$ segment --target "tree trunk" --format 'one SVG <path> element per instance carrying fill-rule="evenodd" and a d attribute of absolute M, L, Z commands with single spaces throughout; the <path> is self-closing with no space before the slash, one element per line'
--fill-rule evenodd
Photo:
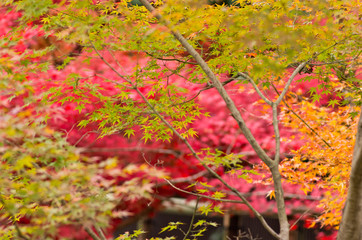
<path fill-rule="evenodd" d="M 277 205 L 278 212 L 278 218 L 280 226 L 280 231 L 279 235 L 281 240 L 289 240 L 289 225 L 287 217 L 285 203 L 284 199 L 284 195 L 281 178 L 281 175 L 279 171 L 279 167 L 280 166 L 276 165 L 269 169 L 270 170 L 272 174 L 274 185 L 275 197 Z"/>
<path fill-rule="evenodd" d="M 358 124 L 358 128 L 354 150 L 353 154 L 351 174 L 350 175 L 349 187 L 342 220 L 337 240 L 362 240 L 362 109 L 361 111 L 360 118 Z"/>

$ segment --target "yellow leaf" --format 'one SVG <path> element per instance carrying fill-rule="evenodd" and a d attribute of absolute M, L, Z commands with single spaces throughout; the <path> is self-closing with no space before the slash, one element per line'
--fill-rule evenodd
<path fill-rule="evenodd" d="M 14 137 L 16 134 L 16 129 L 12 128 L 8 128 L 6 131 L 6 135 L 9 137 Z"/>
<path fill-rule="evenodd" d="M 16 170 L 20 170 L 24 168 L 25 167 L 33 168 L 33 164 L 32 163 L 36 160 L 31 157 L 32 156 L 27 155 L 23 157 L 17 160 L 17 161 L 14 168 Z"/>
<path fill-rule="evenodd" d="M 105 168 L 107 170 L 116 168 L 118 165 L 117 159 L 115 158 L 114 158 L 107 160 L 107 162 Z"/>
<path fill-rule="evenodd" d="M 4 160 L 9 158 L 13 156 L 13 152 L 7 151 L 2 155 L 2 158 L 0 159 L 4 159 Z"/>
<path fill-rule="evenodd" d="M 48 127 L 47 126 L 44 130 L 45 133 L 49 135 L 52 135 L 54 132 L 54 130 Z"/>
<path fill-rule="evenodd" d="M 274 198 L 275 200 L 275 191 L 274 190 L 270 190 L 267 195 L 267 197 L 270 197 L 268 198 L 273 199 Z"/>

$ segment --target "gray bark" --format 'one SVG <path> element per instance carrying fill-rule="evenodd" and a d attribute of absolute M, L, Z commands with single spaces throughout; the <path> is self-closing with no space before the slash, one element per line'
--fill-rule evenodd
<path fill-rule="evenodd" d="M 355 145 L 353 154 L 351 174 L 350 173 L 349 187 L 346 201 L 342 221 L 337 240 L 362 240 L 362 109 L 360 117 L 358 124 L 358 127 Z"/>

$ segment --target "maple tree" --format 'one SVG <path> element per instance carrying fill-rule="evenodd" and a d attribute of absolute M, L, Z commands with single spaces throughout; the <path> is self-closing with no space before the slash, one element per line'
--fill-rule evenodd
<path fill-rule="evenodd" d="M 100 227 L 106 226 L 110 217 L 125 216 L 148 205 L 155 186 L 166 196 L 172 191 L 180 190 L 188 194 L 223 202 L 230 208 L 240 203 L 254 213 L 271 235 L 278 239 L 289 239 L 288 212 L 295 201 L 288 201 L 283 191 L 302 191 L 310 195 L 326 195 L 320 204 L 325 210 L 318 220 L 327 225 L 338 226 L 348 184 L 351 152 L 357 108 L 361 104 L 357 64 L 360 51 L 358 20 L 359 5 L 357 1 L 311 1 L 307 4 L 296 1 L 234 1 L 233 5 L 208 5 L 202 2 L 182 1 L 154 1 L 153 6 L 142 0 L 143 6 L 131 4 L 127 1 L 34 1 L 7 1 L 8 6 L 3 9 L 4 19 L 1 66 L 4 73 L 2 89 L 5 93 L 1 110 L 10 121 L 0 129 L 5 142 L 2 147 L 2 185 L 15 188 L 2 188 L 1 203 L 7 217 L 14 223 L 4 230 L 4 234 L 14 234 L 25 239 L 57 235 L 59 225 L 80 225 L 96 240 L 92 226 L 102 238 Z M 339 235 L 339 239 L 357 239 L 359 218 L 354 199 L 360 199 L 359 142 L 357 142 L 350 185 L 353 189 Z M 260 198 L 246 197 L 242 193 L 261 183 L 260 189 L 267 189 L 270 197 L 275 199 L 280 228 L 279 234 L 267 224 L 260 213 L 266 203 L 265 194 Z M 204 213 L 222 210 L 214 203 L 200 209 Z M 19 228 L 18 220 L 25 221 L 29 215 L 28 224 Z M 197 194 L 185 189 L 191 182 Z M 295 150 L 291 159 L 284 159 L 290 150 Z M 113 159 L 112 150 L 124 152 Z M 161 180 L 169 184 L 157 186 L 156 182 Z M 81 168 L 88 174 L 75 174 Z M 295 188 L 292 184 L 302 184 L 301 190 Z M 292 84 L 299 77 L 301 84 Z M 317 192 L 321 186 L 327 191 Z M 264 164 L 252 166 L 261 160 Z M 44 231 L 35 231 L 41 225 Z M 138 204 L 131 208 L 129 202 Z M 154 206 L 160 202 L 150 201 Z"/>

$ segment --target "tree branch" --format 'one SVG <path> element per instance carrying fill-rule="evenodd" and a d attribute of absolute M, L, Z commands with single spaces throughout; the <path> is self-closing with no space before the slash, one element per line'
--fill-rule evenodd
<path fill-rule="evenodd" d="M 260 158 L 269 166 L 273 166 L 273 160 L 269 158 L 269 157 L 256 141 L 254 137 L 249 130 L 231 98 L 223 87 L 221 82 L 217 78 L 212 71 L 196 51 L 181 34 L 171 31 L 175 38 L 181 42 L 181 43 L 196 60 L 210 79 L 213 85 L 219 92 L 231 112 L 232 115 L 237 122 L 242 131 L 249 142 L 255 150 Z M 134 84 L 116 70 L 99 52 L 92 43 L 91 43 L 96 52 L 105 64 L 120 77 L 130 83 L 139 95 L 149 107 L 168 128 L 183 141 L 192 153 L 195 158 L 216 178 L 225 186 L 233 192 L 247 205 L 261 222 L 265 229 L 275 238 L 280 239 L 279 235 L 269 226 L 263 217 L 235 188 L 231 186 L 224 180 L 213 170 L 205 164 L 201 160 L 188 141 L 183 137 L 176 130 L 150 103 L 147 99 Z M 141 1 L 151 13 L 154 10 L 148 1 L 142 0 Z M 161 19 L 161 15 L 156 14 L 157 18 Z"/>
<path fill-rule="evenodd" d="M 209 172 L 207 170 L 203 170 L 193 175 L 186 177 L 173 179 L 168 181 L 171 182 L 172 184 L 183 183 L 190 182 L 198 178 L 203 176 Z M 166 183 L 160 183 L 156 184 L 156 187 L 159 187 L 168 184 L 168 182 L 164 182 Z"/>
<path fill-rule="evenodd" d="M 285 87 L 284 88 L 282 92 L 279 96 L 277 100 L 275 102 L 276 105 L 279 105 L 288 90 L 291 83 L 294 79 L 297 74 L 305 67 L 308 62 L 308 61 L 301 63 L 293 72 L 289 79 L 288 80 Z"/>
<path fill-rule="evenodd" d="M 318 56 L 332 48 L 341 43 L 354 36 L 359 36 L 359 34 L 355 33 L 353 34 L 352 34 L 339 41 L 334 43 L 334 44 L 330 46 L 318 53 L 315 53 L 312 58 L 314 58 Z"/>
<path fill-rule="evenodd" d="M 293 224 L 293 225 L 290 226 L 290 229 L 292 229 L 303 217 L 304 216 L 312 209 L 310 208 L 309 208 L 302 214 L 301 215 Z"/>
<path fill-rule="evenodd" d="M 359 122 L 358 120 L 356 139 L 353 153 L 352 166 L 350 176 L 349 186 L 347 195 L 346 204 L 344 208 L 342 220 L 339 231 L 338 235 L 337 240 L 360 240 L 362 235 L 362 183 L 362 109 L 360 115 Z"/>
<path fill-rule="evenodd" d="M 195 96 L 192 97 L 192 98 L 185 101 L 181 103 L 171 105 L 171 106 L 175 106 L 184 104 L 190 102 L 198 97 L 201 93 L 202 92 L 206 90 L 208 90 L 213 88 L 215 87 L 211 84 L 206 84 L 206 86 L 197 92 Z M 222 86 L 224 86 L 233 81 L 237 79 L 238 78 L 231 78 L 222 82 Z"/>
<path fill-rule="evenodd" d="M 175 135 L 183 141 L 191 152 L 192 154 L 202 165 L 205 168 L 216 178 L 225 186 L 228 188 L 238 196 L 244 203 L 246 205 L 251 209 L 256 216 L 261 222 L 262 224 L 270 234 L 279 239 L 279 237 L 277 233 L 267 224 L 265 220 L 259 212 L 242 196 L 238 190 L 230 185 L 223 179 L 212 169 L 202 162 L 202 161 L 198 155 L 187 140 L 183 137 L 180 134 L 160 113 L 156 110 L 142 93 L 135 85 L 134 87 L 138 94 L 145 102 L 150 108 L 168 128 L 172 130 Z"/>
<path fill-rule="evenodd" d="M 272 105 L 273 124 L 273 126 L 275 134 L 275 156 L 274 158 L 275 164 L 279 164 L 280 160 L 280 135 L 279 128 L 278 123 L 279 125 L 278 117 L 278 113 L 277 104 L 273 102 Z"/>
<path fill-rule="evenodd" d="M 114 72 L 121 78 L 123 79 L 130 84 L 133 85 L 131 81 L 125 76 L 119 73 L 106 59 L 102 56 L 98 50 L 94 45 L 93 42 L 92 42 L 89 40 L 92 47 L 95 51 L 96 53 L 105 64 Z M 114 82 L 117 84 L 120 84 L 116 82 Z"/>
<path fill-rule="evenodd" d="M 252 85 L 258 94 L 267 104 L 271 106 L 273 102 L 268 99 L 266 97 L 259 89 L 255 82 L 254 81 L 248 74 L 240 72 L 238 72 L 238 76 L 244 77 L 243 78 L 248 80 Z"/>
<path fill-rule="evenodd" d="M 199 200 L 200 198 L 198 197 L 196 201 L 196 202 L 193 214 L 192 213 L 192 218 L 190 222 L 189 228 L 184 237 L 183 240 L 186 240 L 192 229 L 193 224 L 195 219 L 195 216 L 197 211 Z"/>
<path fill-rule="evenodd" d="M 230 97 L 216 76 L 208 66 L 207 64 L 198 53 L 187 41 L 182 35 L 177 32 L 171 30 L 171 32 L 174 36 L 186 49 L 195 59 L 212 82 L 213 86 L 217 89 L 224 100 L 232 115 L 236 121 L 247 139 L 259 156 L 267 165 L 271 167 L 274 165 L 272 160 L 260 146 L 246 125 L 244 120 Z M 183 137 L 176 130 L 150 103 L 138 88 L 128 80 L 129 83 L 131 83 L 138 94 L 167 127 L 173 131 L 186 145 L 192 153 L 195 158 L 215 177 L 225 186 L 235 193 L 253 212 L 268 232 L 275 238 L 280 239 L 279 235 L 269 226 L 263 217 L 235 188 L 231 186 L 224 180 L 213 170 L 205 164 L 201 160 L 188 141 Z M 119 76 L 124 79 L 126 78 L 117 72 L 117 70 L 110 65 L 98 51 L 93 44 L 92 45 L 96 52 L 107 65 Z M 147 0 L 141 0 L 141 3 L 152 13 L 154 13 L 154 9 Z M 156 13 L 155 15 L 159 20 L 163 20 L 160 14 Z"/>
<path fill-rule="evenodd" d="M 85 230 L 89 235 L 91 237 L 95 240 L 103 240 L 99 238 L 93 231 L 90 227 L 86 227 Z"/>
<path fill-rule="evenodd" d="M 233 117 L 237 122 L 244 135 L 263 162 L 269 166 L 273 166 L 273 161 L 260 146 L 250 131 L 232 99 L 230 97 L 224 88 L 221 83 L 213 72 L 208 65 L 200 55 L 188 42 L 179 32 L 174 31 L 171 29 L 172 34 L 183 46 L 188 52 L 196 61 L 211 81 L 213 86 L 215 87 L 225 102 Z M 140 0 L 147 10 L 153 14 L 158 20 L 162 22 L 169 28 L 169 24 L 165 21 L 164 21 L 161 15 L 157 13 L 150 3 L 146 0 Z"/>
<path fill-rule="evenodd" d="M 23 234 L 20 229 L 17 223 L 18 222 L 14 222 L 14 224 L 18 237 L 24 240 L 31 240 Z"/>
<path fill-rule="evenodd" d="M 326 62 L 314 63 L 310 63 L 307 65 L 313 66 L 317 66 L 330 65 L 340 63 L 344 63 L 351 62 L 357 59 L 361 55 L 362 51 L 361 49 L 355 56 L 349 59 L 343 60 L 337 60 L 330 62 Z"/>
<path fill-rule="evenodd" d="M 176 186 L 170 181 L 164 178 L 165 181 L 173 188 L 181 192 L 191 195 L 196 196 L 200 198 L 204 198 L 216 201 L 223 202 L 236 203 L 241 204 L 245 204 L 245 202 L 243 201 L 228 199 L 221 199 L 212 197 L 205 195 L 192 192 L 188 191 L 187 191 Z"/>
<path fill-rule="evenodd" d="M 235 188 L 231 186 L 224 180 L 212 169 L 202 162 L 202 161 L 190 144 L 185 138 L 181 136 L 179 132 L 153 107 L 147 99 L 134 84 L 130 81 L 124 76 L 119 73 L 116 69 L 112 67 L 108 61 L 103 57 L 93 44 L 92 45 L 96 52 L 105 64 L 120 77 L 130 83 L 133 87 L 133 88 L 148 106 L 155 114 L 168 128 L 172 130 L 173 133 L 185 143 L 188 148 L 192 153 L 192 154 L 202 165 L 207 170 L 225 186 L 233 192 L 241 199 L 243 203 L 249 207 L 249 208 L 261 222 L 267 231 L 276 238 L 279 239 L 278 235 L 267 223 L 263 217 Z M 269 161 L 274 161 L 272 160 L 268 157 Z M 220 84 L 222 83 L 216 81 Z M 234 104 L 235 110 L 236 108 Z M 250 134 L 252 137 L 251 133 Z M 266 153 L 265 154 L 267 157 Z"/>
<path fill-rule="evenodd" d="M 167 61 L 176 61 L 182 63 L 193 65 L 197 65 L 197 63 L 190 62 L 181 60 L 176 58 L 165 58 L 157 57 L 152 54 L 148 52 L 144 52 L 148 55 L 153 58 L 158 59 L 156 60 Z"/>
<path fill-rule="evenodd" d="M 101 228 L 96 224 L 95 225 L 95 229 L 98 235 L 100 236 L 101 240 L 107 240 L 107 239 L 104 234 Z"/>
<path fill-rule="evenodd" d="M 290 199 L 309 200 L 315 201 L 319 201 L 323 199 L 323 197 L 318 196 L 314 196 L 302 195 L 290 193 L 284 193 L 284 197 Z M 258 196 L 267 196 L 269 192 L 270 191 L 253 191 L 251 192 L 243 193 L 241 194 L 245 197 Z M 224 191 L 224 193 L 231 195 L 236 195 L 232 192 L 228 191 Z M 214 190 L 216 188 L 211 188 L 211 190 Z"/>
<path fill-rule="evenodd" d="M 326 142 L 327 141 L 323 139 L 309 124 L 297 114 L 287 102 L 284 99 L 282 100 L 283 102 L 290 111 L 304 124 L 317 136 L 330 148 L 333 148 Z M 280 95 L 279 91 L 277 89 L 273 83 L 271 83 L 271 85 L 277 94 Z"/>

